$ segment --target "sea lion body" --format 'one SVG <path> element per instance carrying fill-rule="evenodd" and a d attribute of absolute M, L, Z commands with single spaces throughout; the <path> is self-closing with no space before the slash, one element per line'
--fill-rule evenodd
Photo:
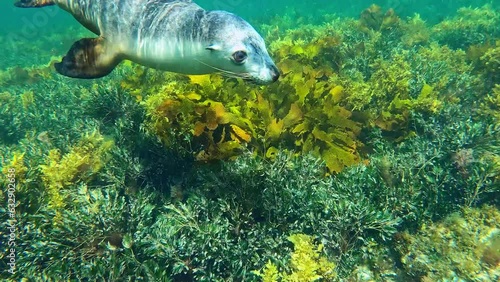
<path fill-rule="evenodd" d="M 152 68 L 187 74 L 204 74 L 218 72 L 229 76 L 240 77 L 261 84 L 273 82 L 278 78 L 279 72 L 266 49 L 264 41 L 251 25 L 236 15 L 223 11 L 207 11 L 189 0 L 21 0 L 15 6 L 26 7 L 36 7 L 56 4 L 73 15 L 81 24 L 100 37 L 93 39 L 83 39 L 75 43 L 62 62 L 55 66 L 58 72 L 71 77 L 94 78 L 106 75 L 124 58 Z"/>

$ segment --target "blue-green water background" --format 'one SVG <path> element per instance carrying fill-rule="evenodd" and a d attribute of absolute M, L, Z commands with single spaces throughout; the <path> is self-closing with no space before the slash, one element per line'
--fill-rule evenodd
<path fill-rule="evenodd" d="M 500 4 L 500 0 L 481 0 L 471 1 L 463 0 L 445 1 L 425 0 L 421 1 L 401 0 L 371 1 L 330 1 L 324 0 L 302 1 L 272 1 L 256 0 L 252 1 L 236 0 L 200 0 L 195 2 L 207 10 L 221 9 L 236 13 L 246 19 L 258 29 L 260 24 L 271 23 L 274 17 L 288 15 L 299 24 L 314 23 L 320 23 L 324 20 L 323 15 L 337 15 L 341 17 L 358 17 L 361 11 L 372 4 L 380 5 L 383 9 L 393 8 L 400 17 L 405 18 L 418 13 L 430 24 L 438 22 L 455 13 L 458 8 L 466 6 L 479 7 L 488 3 L 497 8 Z M 71 46 L 71 33 L 68 28 L 84 29 L 66 12 L 56 7 L 46 7 L 42 9 L 20 9 L 13 6 L 13 1 L 1 1 L 0 6 L 0 40 L 8 43 L 12 40 L 34 41 L 40 38 L 50 37 L 55 34 L 68 33 L 67 42 L 46 42 L 55 45 L 46 47 L 52 50 L 51 56 L 62 56 L 65 50 Z M 10 50 L 0 53 L 0 69 L 20 65 L 28 58 L 35 64 L 47 63 L 50 57 L 36 54 L 28 54 L 22 50 Z"/>

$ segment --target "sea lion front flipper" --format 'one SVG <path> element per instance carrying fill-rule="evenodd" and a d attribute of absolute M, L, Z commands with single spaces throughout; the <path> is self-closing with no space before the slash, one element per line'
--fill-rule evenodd
<path fill-rule="evenodd" d="M 116 66 L 121 60 L 102 36 L 97 38 L 84 38 L 74 43 L 68 52 L 63 58 L 61 62 L 54 65 L 57 72 L 63 75 L 74 78 L 86 78 L 84 79 L 99 78 L 108 75 Z"/>

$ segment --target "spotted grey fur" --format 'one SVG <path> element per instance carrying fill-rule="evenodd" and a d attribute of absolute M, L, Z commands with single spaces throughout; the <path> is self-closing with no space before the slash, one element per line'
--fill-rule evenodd
<path fill-rule="evenodd" d="M 251 25 L 236 15 L 223 11 L 206 11 L 190 0 L 19 0 L 16 6 L 25 7 L 43 6 L 55 4 L 72 14 L 81 24 L 100 37 L 96 39 L 84 39 L 74 44 L 71 50 L 56 69 L 63 74 L 74 77 L 91 78 L 107 75 L 122 59 L 128 59 L 143 65 L 153 68 L 187 74 L 204 74 L 218 72 L 229 76 L 240 77 L 261 84 L 273 82 L 278 78 L 279 72 L 266 49 L 264 41 Z M 234 62 L 234 53 L 242 50 L 246 55 L 243 62 Z M 88 65 L 94 66 L 93 70 L 88 69 Z"/>

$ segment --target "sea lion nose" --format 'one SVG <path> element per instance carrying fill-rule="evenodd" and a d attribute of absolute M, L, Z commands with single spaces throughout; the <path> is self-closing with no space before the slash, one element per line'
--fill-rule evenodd
<path fill-rule="evenodd" d="M 273 72 L 272 75 L 272 80 L 273 82 L 277 81 L 280 75 L 279 72 Z"/>
<path fill-rule="evenodd" d="M 273 66 L 271 69 L 271 77 L 273 82 L 277 81 L 280 75 L 280 73 L 276 66 Z"/>

